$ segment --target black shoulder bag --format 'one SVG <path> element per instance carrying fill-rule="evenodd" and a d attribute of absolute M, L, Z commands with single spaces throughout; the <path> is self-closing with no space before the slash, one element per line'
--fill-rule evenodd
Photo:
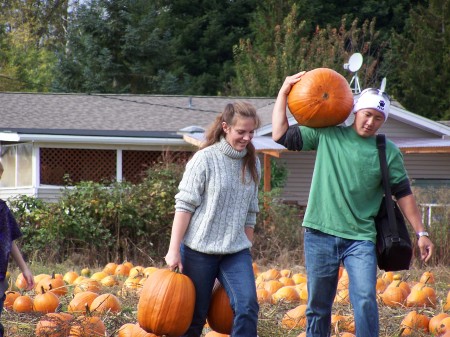
<path fill-rule="evenodd" d="M 382 179 L 385 195 L 381 204 L 379 212 L 375 218 L 375 222 L 377 233 L 377 244 L 376 242 L 378 267 L 382 270 L 389 271 L 396 271 L 409 269 L 412 256 L 412 246 L 410 237 L 405 222 L 403 215 L 395 201 L 393 200 L 390 187 L 387 163 L 386 158 L 386 140 L 385 135 L 381 134 L 376 137 L 382 175 Z"/>

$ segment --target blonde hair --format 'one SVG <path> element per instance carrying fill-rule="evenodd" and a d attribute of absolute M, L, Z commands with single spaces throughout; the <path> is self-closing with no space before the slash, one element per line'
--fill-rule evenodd
<path fill-rule="evenodd" d="M 246 102 L 237 102 L 233 103 L 230 103 L 225 106 L 224 110 L 215 120 L 209 129 L 205 132 L 205 141 L 200 148 L 204 148 L 220 141 L 220 137 L 225 137 L 225 133 L 222 124 L 224 121 L 227 125 L 232 126 L 236 124 L 237 118 L 250 118 L 254 120 L 255 125 L 255 129 L 259 127 L 261 123 L 254 106 Z M 259 180 L 258 172 L 256 166 L 256 150 L 251 141 L 247 146 L 247 153 L 243 159 L 242 175 L 243 175 L 242 179 L 245 183 L 245 172 L 248 167 L 253 181 L 258 184 Z"/>

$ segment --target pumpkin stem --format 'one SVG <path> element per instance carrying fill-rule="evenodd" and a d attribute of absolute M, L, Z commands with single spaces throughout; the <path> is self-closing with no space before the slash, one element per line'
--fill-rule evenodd
<path fill-rule="evenodd" d="M 92 315 L 91 311 L 90 310 L 89 305 L 86 303 L 85 302 L 86 316 L 91 317 Z"/>

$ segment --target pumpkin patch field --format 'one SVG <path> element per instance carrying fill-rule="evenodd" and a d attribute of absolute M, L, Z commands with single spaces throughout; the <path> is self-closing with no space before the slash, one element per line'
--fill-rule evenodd
<path fill-rule="evenodd" d="M 27 291 L 23 276 L 16 270 L 11 270 L 9 277 L 10 288 L 7 292 L 1 320 L 5 328 L 5 336 L 18 337 L 40 336 L 53 337 L 111 336 L 122 337 L 180 336 L 188 326 L 192 316 L 195 290 L 187 277 L 159 266 L 142 266 L 126 261 L 122 263 L 110 262 L 103 266 L 93 267 L 65 267 L 57 264 L 51 268 L 30 264 L 35 278 L 35 288 Z M 424 267 L 395 273 L 379 271 L 376 287 L 380 317 L 380 337 L 409 336 L 450 336 L 450 268 L 444 267 Z M 307 291 L 306 286 L 307 274 L 302 266 L 266 266 L 254 263 L 255 280 L 260 308 L 258 331 L 259 337 L 272 337 L 277 336 L 296 337 L 305 336 Z M 340 276 L 334 303 L 331 326 L 332 336 L 350 337 L 355 335 L 353 315 L 348 293 L 349 280 L 345 269 L 341 267 Z M 220 283 L 216 282 L 203 336 L 210 337 L 229 336 L 232 323 L 232 311 L 226 294 Z"/>

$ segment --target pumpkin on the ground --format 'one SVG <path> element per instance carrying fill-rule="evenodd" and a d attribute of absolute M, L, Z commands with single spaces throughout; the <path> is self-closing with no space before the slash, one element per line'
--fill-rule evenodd
<path fill-rule="evenodd" d="M 118 333 L 118 337 L 158 337 L 158 336 L 152 333 L 147 332 L 138 325 L 138 324 L 127 323 L 123 325 L 119 329 Z"/>
<path fill-rule="evenodd" d="M 23 295 L 16 298 L 13 305 L 13 310 L 18 313 L 25 313 L 32 312 L 33 310 L 33 300 L 30 296 L 26 295 Z"/>
<path fill-rule="evenodd" d="M 401 336 L 408 336 L 414 333 L 423 333 L 428 334 L 429 330 L 429 319 L 426 315 L 419 313 L 416 311 L 410 311 L 404 318 L 401 322 L 401 326 L 403 329 Z"/>
<path fill-rule="evenodd" d="M 312 127 L 324 127 L 337 125 L 343 123 L 347 118 L 351 112 L 354 102 L 353 95 L 349 84 L 343 76 L 332 69 L 324 68 L 317 68 L 306 72 L 292 88 L 287 99 L 289 110 L 300 125 Z"/>
<path fill-rule="evenodd" d="M 450 311 L 450 289 L 447 294 L 447 295 L 443 308 L 444 311 Z"/>
<path fill-rule="evenodd" d="M 68 290 L 66 286 L 66 284 L 62 277 L 57 277 L 54 272 L 50 277 L 44 277 L 36 284 L 35 289 L 36 293 L 39 294 L 43 292 L 47 292 L 49 291 L 57 295 L 58 296 L 63 296 L 67 294 Z"/>
<path fill-rule="evenodd" d="M 110 275 L 113 275 L 115 272 L 115 270 L 117 267 L 119 265 L 113 262 L 110 262 L 106 264 L 103 270 L 105 272 Z"/>
<path fill-rule="evenodd" d="M 299 294 L 295 288 L 294 286 L 285 286 L 279 289 L 272 295 L 273 303 L 280 303 L 278 302 L 287 303 L 291 303 L 300 302 L 300 298 Z"/>
<path fill-rule="evenodd" d="M 66 337 L 70 330 L 73 317 L 71 314 L 63 313 L 48 313 L 41 318 L 37 324 L 35 331 L 35 336 L 40 337 Z"/>
<path fill-rule="evenodd" d="M 354 317 L 350 315 L 345 315 L 333 314 L 331 319 L 331 323 L 333 327 L 339 331 L 353 333 L 356 331 L 355 326 Z"/>
<path fill-rule="evenodd" d="M 96 312 L 101 313 L 108 312 L 117 313 L 121 311 L 121 304 L 119 299 L 114 295 L 110 293 L 105 293 L 96 297 L 92 302 L 90 306 L 90 311 L 92 312 Z"/>
<path fill-rule="evenodd" d="M 88 278 L 85 278 L 78 283 L 74 289 L 74 294 L 85 291 L 90 291 L 98 293 L 100 292 L 102 287 L 100 282 L 96 280 Z"/>
<path fill-rule="evenodd" d="M 4 303 L 4 308 L 7 309 L 12 309 L 14 301 L 20 296 L 21 296 L 21 293 L 16 291 L 8 291 L 4 294 L 6 295 Z"/>
<path fill-rule="evenodd" d="M 406 300 L 407 295 L 406 291 L 402 288 L 398 286 L 389 287 L 389 285 L 386 289 L 380 296 L 384 304 L 390 307 L 401 307 L 404 303 Z"/>
<path fill-rule="evenodd" d="M 79 316 L 74 324 L 72 324 L 68 337 L 104 337 L 106 334 L 106 327 L 100 317 L 96 316 Z"/>
<path fill-rule="evenodd" d="M 109 274 L 103 271 L 99 271 L 97 272 L 96 272 L 90 276 L 90 278 L 100 282 L 103 278 L 107 277 Z"/>
<path fill-rule="evenodd" d="M 77 272 L 73 271 L 69 271 L 64 274 L 63 279 L 67 284 L 73 284 L 73 283 L 79 276 Z"/>
<path fill-rule="evenodd" d="M 75 295 L 69 303 L 68 307 L 68 311 L 72 313 L 84 314 L 94 300 L 96 298 L 100 295 L 96 293 L 91 291 L 84 291 L 86 292 L 82 292 L 75 294 Z"/>
<path fill-rule="evenodd" d="M 42 289 L 42 293 L 36 295 L 33 302 L 33 310 L 37 312 L 46 313 L 52 313 L 56 311 L 56 309 L 60 303 L 59 298 L 58 296 L 53 293 L 49 291 L 45 292 Z"/>
<path fill-rule="evenodd" d="M 425 284 L 420 287 L 413 287 L 410 293 L 406 299 L 406 306 L 411 307 L 435 307 L 437 302 L 435 290 L 433 288 L 429 287 Z"/>
<path fill-rule="evenodd" d="M 445 318 L 446 318 L 450 317 L 450 315 L 446 313 L 441 313 L 437 314 L 430 319 L 428 328 L 430 333 L 434 335 L 438 335 L 440 330 L 440 322 Z"/>
<path fill-rule="evenodd" d="M 15 284 L 16 288 L 20 290 L 26 290 L 28 286 L 27 282 L 22 273 L 19 273 L 17 277 L 16 276 Z"/>
<path fill-rule="evenodd" d="M 285 313 L 282 319 L 281 326 L 284 328 L 288 329 L 301 328 L 305 328 L 306 326 L 306 308 L 307 308 L 306 304 L 302 304 L 290 310 Z"/>

